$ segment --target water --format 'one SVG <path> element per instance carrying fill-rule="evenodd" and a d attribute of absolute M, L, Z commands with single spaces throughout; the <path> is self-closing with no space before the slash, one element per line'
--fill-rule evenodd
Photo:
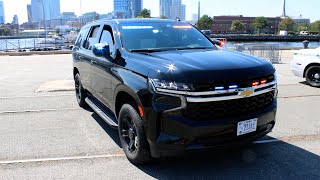
<path fill-rule="evenodd" d="M 41 44 L 41 42 L 45 42 L 45 38 L 30 38 L 28 39 L 0 39 L 0 49 L 1 51 L 8 50 L 28 49 L 32 48 L 36 48 L 48 46 L 49 45 Z M 48 44 L 51 45 L 53 44 Z M 48 38 L 47 40 L 49 40 Z"/>
<path fill-rule="evenodd" d="M 28 48 L 33 48 L 42 47 L 46 46 L 44 44 L 40 44 L 40 42 L 42 42 L 46 39 L 42 38 L 34 38 L 32 39 L 4 39 L 0 40 L 0 50 L 4 51 L 5 50 L 14 50 Z M 269 44 L 279 44 L 281 48 L 282 47 L 299 47 L 303 48 L 303 46 L 302 42 L 236 42 L 231 41 L 227 42 L 227 47 L 231 47 L 235 44 L 240 43 L 250 43 Z M 320 42 L 310 42 L 309 47 L 320 47 Z"/>
<path fill-rule="evenodd" d="M 262 41 L 258 42 L 239 42 L 229 41 L 231 42 L 227 42 L 227 47 L 231 47 L 235 44 L 240 43 L 249 43 L 266 44 L 279 44 L 280 47 L 299 47 L 303 48 L 303 43 L 301 42 L 260 42 Z M 310 42 L 309 45 L 309 47 L 320 47 L 320 42 Z"/>

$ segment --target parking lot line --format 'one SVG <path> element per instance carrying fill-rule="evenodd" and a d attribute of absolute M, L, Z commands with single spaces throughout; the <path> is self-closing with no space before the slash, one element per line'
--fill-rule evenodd
<path fill-rule="evenodd" d="M 77 110 L 81 110 L 81 108 L 62 108 L 58 109 L 42 109 L 30 110 L 14 111 L 0 111 L 0 115 L 5 114 L 9 114 L 24 113 L 28 113 L 43 112 L 58 111 L 62 111 Z"/>
<path fill-rule="evenodd" d="M 100 155 L 82 156 L 72 156 L 68 157 L 50 158 L 46 158 L 32 159 L 18 160 L 0 161 L 0 164 L 8 164 L 25 163 L 41 162 L 56 161 L 73 160 L 91 159 L 104 158 L 110 158 L 125 157 L 125 154 L 121 154 L 121 153 L 119 154 L 114 154 Z"/>
<path fill-rule="evenodd" d="M 4 97 L 0 97 L 0 101 L 2 99 L 19 99 L 30 98 L 34 98 L 49 97 L 59 97 L 72 96 L 76 96 L 73 94 L 67 94 L 63 95 L 47 95 L 31 96 L 14 96 Z"/>

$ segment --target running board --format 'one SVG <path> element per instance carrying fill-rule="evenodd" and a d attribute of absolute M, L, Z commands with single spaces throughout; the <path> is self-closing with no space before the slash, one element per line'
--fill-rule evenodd
<path fill-rule="evenodd" d="M 92 98 L 88 97 L 85 100 L 85 101 L 92 109 L 93 110 L 109 125 L 113 128 L 118 128 L 118 124 L 115 121 L 113 117 L 112 119 L 112 115 L 109 115 L 111 114 L 103 110 L 104 108 L 93 100 Z"/>

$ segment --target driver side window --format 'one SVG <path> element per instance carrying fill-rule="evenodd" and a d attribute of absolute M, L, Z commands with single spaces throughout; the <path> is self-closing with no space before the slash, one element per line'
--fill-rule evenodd
<path fill-rule="evenodd" d="M 112 28 L 110 26 L 106 25 L 105 25 L 102 32 L 101 36 L 100 43 L 105 43 L 109 45 L 110 53 L 111 57 L 114 57 L 115 55 L 115 43 L 112 31 Z"/>

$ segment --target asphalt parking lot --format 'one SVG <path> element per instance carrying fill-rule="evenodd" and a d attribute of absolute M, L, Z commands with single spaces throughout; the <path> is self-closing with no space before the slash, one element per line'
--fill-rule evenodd
<path fill-rule="evenodd" d="M 92 111 L 79 108 L 72 90 L 72 64 L 71 55 L 44 55 L 40 56 L 24 56 L 20 57 L 0 56 L 0 179 L 130 179 L 220 179 L 224 178 L 229 179 L 320 179 L 320 89 L 311 87 L 305 84 L 304 80 L 293 76 L 290 70 L 289 58 L 285 60 L 283 64 L 276 64 L 279 82 L 279 104 L 276 127 L 268 136 L 252 145 L 242 149 L 233 149 L 229 151 L 192 154 L 185 157 L 158 160 L 151 164 L 143 166 L 135 166 L 128 162 L 123 153 L 119 141 L 117 131 L 112 129 Z"/>

